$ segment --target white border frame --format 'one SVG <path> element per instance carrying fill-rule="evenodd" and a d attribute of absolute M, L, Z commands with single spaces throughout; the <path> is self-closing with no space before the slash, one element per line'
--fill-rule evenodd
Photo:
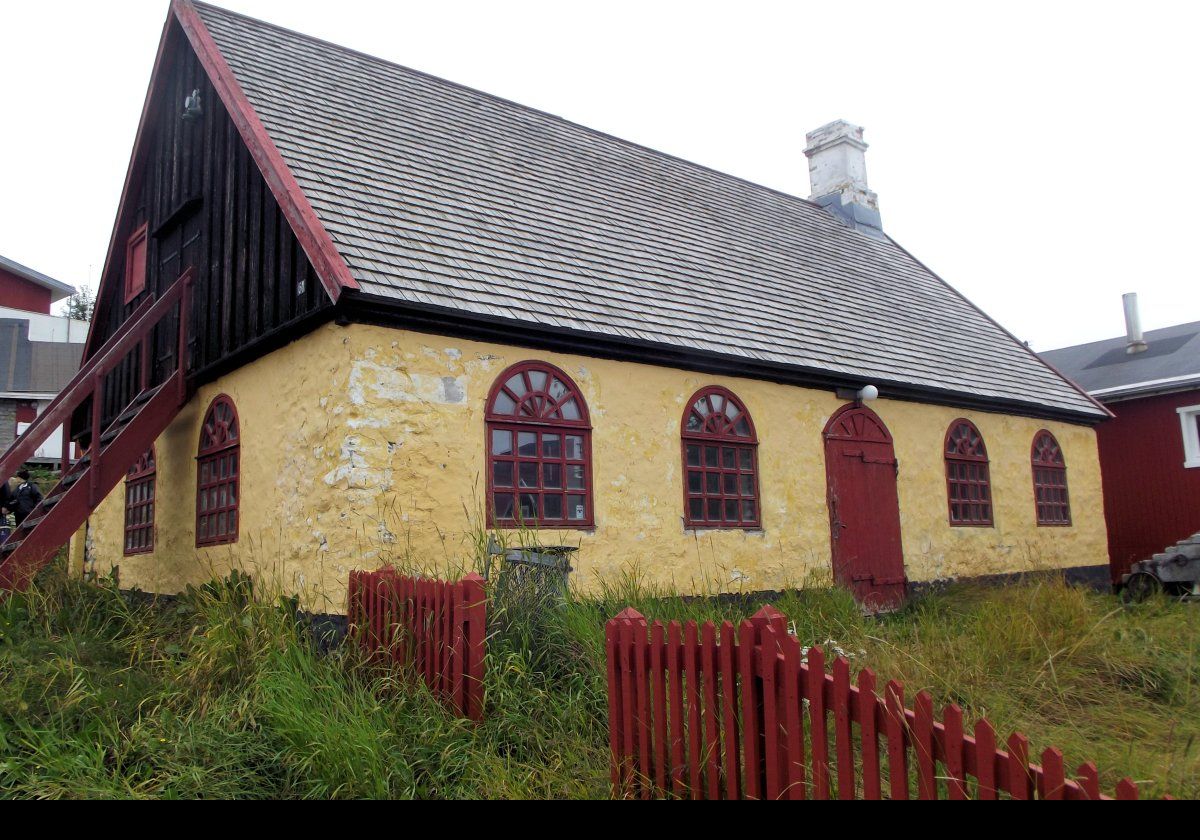
<path fill-rule="evenodd" d="M 1185 457 L 1184 469 L 1200 468 L 1200 405 L 1177 408 L 1181 423 Z"/>

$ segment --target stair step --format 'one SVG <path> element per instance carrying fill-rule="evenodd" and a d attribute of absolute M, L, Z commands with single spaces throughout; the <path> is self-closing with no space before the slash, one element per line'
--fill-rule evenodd
<path fill-rule="evenodd" d="M 0 553 L 9 554 L 15 551 L 23 544 L 23 540 L 15 542 L 10 540 L 1 546 L 0 547 Z"/>
<path fill-rule="evenodd" d="M 71 473 L 60 482 L 60 487 L 67 489 L 75 485 L 83 476 L 86 471 L 76 471 L 78 472 Z"/>
<path fill-rule="evenodd" d="M 44 499 L 42 503 L 42 507 L 47 510 L 51 509 L 55 506 L 65 497 L 66 493 L 64 492 L 60 492 Z"/>
<path fill-rule="evenodd" d="M 33 517 L 26 519 L 18 529 L 19 530 L 31 531 L 36 528 L 38 524 L 39 524 L 47 518 L 47 514 L 42 515 L 35 518 Z"/>

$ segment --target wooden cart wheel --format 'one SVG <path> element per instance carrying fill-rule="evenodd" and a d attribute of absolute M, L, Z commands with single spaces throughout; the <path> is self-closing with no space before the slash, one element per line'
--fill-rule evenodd
<path fill-rule="evenodd" d="M 1123 598 L 1126 603 L 1142 603 L 1153 597 L 1162 593 L 1163 589 L 1161 581 L 1153 575 L 1145 572 L 1137 572 L 1130 577 L 1122 592 Z"/>

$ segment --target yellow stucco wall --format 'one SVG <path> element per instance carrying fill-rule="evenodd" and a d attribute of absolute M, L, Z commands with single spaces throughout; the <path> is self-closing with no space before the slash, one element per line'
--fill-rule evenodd
<path fill-rule="evenodd" d="M 203 388 L 157 443 L 158 473 L 157 548 L 153 555 L 121 557 L 123 486 L 108 498 L 90 522 L 88 548 L 92 570 L 103 575 L 119 564 L 121 585 L 170 594 L 239 565 L 289 591 L 301 593 L 312 610 L 343 611 L 348 571 L 395 561 L 427 567 L 460 567 L 469 561 L 485 488 L 484 409 L 490 386 L 509 365 L 530 359 L 549 361 L 570 373 L 586 397 L 592 416 L 596 529 L 540 536 L 544 543 L 580 545 L 576 580 L 586 587 L 636 568 L 645 579 L 686 592 L 774 589 L 831 577 L 822 430 L 842 403 L 831 393 L 764 382 L 479 343 L 378 327 L 330 325 Z M 895 437 L 904 550 L 909 579 L 920 580 L 1105 563 L 1105 535 L 1095 434 L 1088 427 L 883 399 L 872 405 Z M 709 383 L 727 386 L 744 401 L 759 431 L 763 531 L 685 531 L 679 435 L 686 400 Z M 236 547 L 194 549 L 195 457 L 200 424 L 209 401 L 222 392 L 234 398 L 242 421 L 242 536 Z M 949 527 L 941 450 L 947 426 L 960 415 L 973 420 L 985 437 L 991 459 L 996 526 L 982 529 Z M 1032 437 L 1042 427 L 1055 433 L 1067 458 L 1074 523 L 1070 528 L 1036 528 L 1029 460 Z"/>

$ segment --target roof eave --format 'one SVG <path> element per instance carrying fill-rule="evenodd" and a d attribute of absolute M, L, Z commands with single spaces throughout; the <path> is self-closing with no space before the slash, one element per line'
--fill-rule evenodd
<path fill-rule="evenodd" d="M 824 390 L 859 389 L 870 383 L 876 385 L 884 398 L 1093 426 L 1115 416 L 1097 401 L 1089 397 L 1088 402 L 1097 408 L 1094 412 L 1068 410 L 1025 401 L 972 394 L 890 380 L 883 377 L 854 377 L 829 371 L 703 351 L 657 343 L 481 315 L 443 307 L 415 304 L 367 293 L 356 293 L 344 296 L 337 310 L 349 322 L 370 323 L 429 333 L 616 359 L 724 375 L 735 375 Z"/>

